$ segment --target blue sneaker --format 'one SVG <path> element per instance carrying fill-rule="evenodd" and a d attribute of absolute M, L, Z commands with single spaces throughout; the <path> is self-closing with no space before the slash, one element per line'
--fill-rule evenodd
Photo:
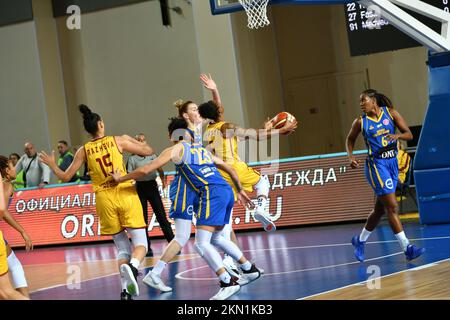
<path fill-rule="evenodd" d="M 357 235 L 352 238 L 352 245 L 353 245 L 355 249 L 354 254 L 357 260 L 361 262 L 365 261 L 364 260 L 364 248 L 365 242 L 363 242 L 359 240 L 359 235 L 358 237 Z"/>
<path fill-rule="evenodd" d="M 419 257 L 420 256 L 425 252 L 425 248 L 419 248 L 414 245 L 408 245 L 406 250 L 405 253 L 407 260 L 409 260 L 409 261 Z"/>

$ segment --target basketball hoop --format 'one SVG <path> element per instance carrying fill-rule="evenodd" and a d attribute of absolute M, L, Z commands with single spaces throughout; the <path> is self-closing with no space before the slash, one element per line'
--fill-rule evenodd
<path fill-rule="evenodd" d="M 270 22 L 267 17 L 267 7 L 269 0 L 239 0 L 240 4 L 242 5 L 246 12 L 248 17 L 248 27 L 251 29 L 257 29 L 260 27 L 264 27 L 270 24 Z"/>

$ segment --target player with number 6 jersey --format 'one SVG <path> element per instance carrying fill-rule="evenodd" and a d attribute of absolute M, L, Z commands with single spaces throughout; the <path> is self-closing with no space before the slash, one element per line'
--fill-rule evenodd
<path fill-rule="evenodd" d="M 413 136 L 406 122 L 398 111 L 394 109 L 389 98 L 373 89 L 368 89 L 360 94 L 360 104 L 363 115 L 354 121 L 347 137 L 346 144 L 350 166 L 354 169 L 359 167 L 359 161 L 354 158 L 353 153 L 354 145 L 358 135 L 362 133 L 368 149 L 368 154 L 365 167 L 366 177 L 377 197 L 374 209 L 368 218 L 365 226 L 359 236 L 355 235 L 352 239 L 352 243 L 355 249 L 354 253 L 357 260 L 364 261 L 365 257 L 364 252 L 365 244 L 372 232 L 378 224 L 382 216 L 387 212 L 390 225 L 397 239 L 405 254 L 407 261 L 417 258 L 424 252 L 424 248 L 419 248 L 409 242 L 398 215 L 395 193 L 398 177 L 397 144 L 397 140 L 411 140 Z M 395 133 L 397 127 L 401 133 Z"/>

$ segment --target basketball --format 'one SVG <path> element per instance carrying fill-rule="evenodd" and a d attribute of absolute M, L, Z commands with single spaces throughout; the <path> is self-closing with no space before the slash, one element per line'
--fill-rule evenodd
<path fill-rule="evenodd" d="M 293 115 L 287 112 L 281 112 L 277 114 L 271 121 L 273 124 L 273 128 L 275 129 L 279 129 L 283 127 L 286 123 L 286 121 L 294 122 L 296 119 Z"/>

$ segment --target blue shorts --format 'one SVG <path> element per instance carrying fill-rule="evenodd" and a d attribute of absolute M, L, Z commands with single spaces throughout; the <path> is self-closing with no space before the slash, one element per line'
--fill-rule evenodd
<path fill-rule="evenodd" d="M 377 196 L 381 196 L 396 192 L 395 191 L 397 186 L 398 178 L 398 161 L 396 157 L 388 159 L 382 159 L 369 157 L 366 159 L 365 172 L 366 178 Z"/>
<path fill-rule="evenodd" d="M 196 216 L 197 220 L 196 225 L 217 226 L 223 226 L 229 223 L 230 217 L 234 204 L 234 196 L 232 188 L 228 185 L 210 185 L 203 188 L 202 187 L 198 212 Z"/>
<path fill-rule="evenodd" d="M 172 219 L 177 219 L 192 220 L 193 215 L 197 212 L 199 203 L 199 194 L 188 185 L 183 178 L 178 175 L 176 175 L 170 186 L 169 192 L 169 196 L 171 201 L 171 205 L 169 213 L 169 217 Z"/>

